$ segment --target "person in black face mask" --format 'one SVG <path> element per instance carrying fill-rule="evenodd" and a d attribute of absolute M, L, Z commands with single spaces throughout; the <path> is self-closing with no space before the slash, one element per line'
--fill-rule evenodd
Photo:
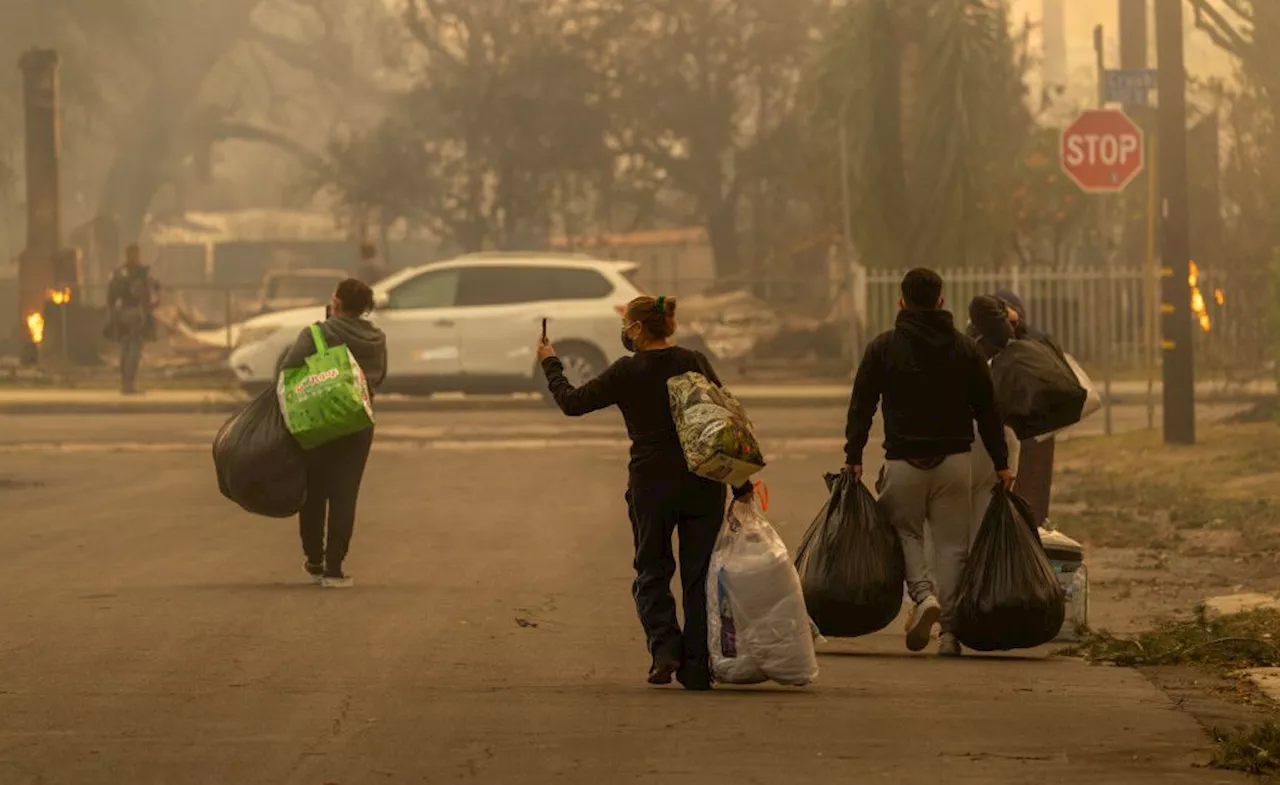
<path fill-rule="evenodd" d="M 725 486 L 690 473 L 670 410 L 667 380 L 688 372 L 699 372 L 718 386 L 721 382 L 704 354 L 674 345 L 676 298 L 642 296 L 630 302 L 623 315 L 620 341 L 633 356 L 621 358 L 595 379 L 576 389 L 566 378 L 552 343 L 543 339 L 537 350 L 550 390 L 561 410 L 568 416 L 580 416 L 616 405 L 621 410 L 632 443 L 627 501 L 635 549 L 633 594 L 651 658 L 648 682 L 656 685 L 669 684 L 675 676 L 687 690 L 704 690 L 712 687 L 707 634 L 706 582 L 711 556 L 725 513 Z M 679 563 L 684 609 L 684 630 L 680 626 L 670 584 Z M 750 482 L 732 490 L 737 498 L 747 500 L 753 491 Z M 672 534 L 679 535 L 678 559 L 672 547 Z"/>

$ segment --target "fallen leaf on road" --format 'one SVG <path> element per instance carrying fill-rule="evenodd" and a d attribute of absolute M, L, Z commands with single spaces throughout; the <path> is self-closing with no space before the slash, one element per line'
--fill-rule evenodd
<path fill-rule="evenodd" d="M 538 628 L 538 623 L 529 619 L 521 617 L 516 617 L 515 621 L 521 628 Z"/>

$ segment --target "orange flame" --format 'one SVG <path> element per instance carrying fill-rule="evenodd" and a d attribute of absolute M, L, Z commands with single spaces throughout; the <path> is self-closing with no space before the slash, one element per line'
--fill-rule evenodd
<path fill-rule="evenodd" d="M 1199 272 L 1198 265 L 1192 260 L 1189 265 L 1189 273 L 1188 280 L 1191 290 L 1191 309 L 1198 319 L 1201 329 L 1206 333 L 1211 331 L 1212 327 L 1211 319 L 1207 312 L 1205 300 L 1198 286 Z"/>
<path fill-rule="evenodd" d="M 34 312 L 27 315 L 26 320 L 26 324 L 32 343 L 38 345 L 42 343 L 44 338 L 45 325 L 45 321 L 42 314 L 38 312 Z"/>
<path fill-rule="evenodd" d="M 46 322 L 42 312 L 37 311 L 28 314 L 25 319 L 26 326 L 32 343 L 38 345 L 42 343 L 45 336 Z M 46 300 L 55 305 L 66 305 L 72 301 L 72 291 L 69 287 L 60 289 L 47 289 L 45 293 Z"/>

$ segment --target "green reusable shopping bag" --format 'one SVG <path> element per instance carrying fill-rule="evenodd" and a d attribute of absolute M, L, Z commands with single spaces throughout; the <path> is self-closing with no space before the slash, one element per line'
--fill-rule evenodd
<path fill-rule="evenodd" d="M 277 390 L 281 408 L 290 431 L 304 449 L 311 449 L 340 438 L 372 427 L 375 422 L 367 383 L 364 373 L 346 346 L 328 347 L 318 324 L 313 324 L 310 329 L 317 352 L 308 357 L 303 367 L 282 370 Z"/>

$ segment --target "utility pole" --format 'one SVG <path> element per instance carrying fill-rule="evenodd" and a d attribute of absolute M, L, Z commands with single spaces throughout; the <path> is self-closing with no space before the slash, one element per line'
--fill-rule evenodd
<path fill-rule="evenodd" d="M 19 259 L 18 282 L 18 301 L 23 330 L 27 335 L 27 360 L 34 361 L 38 356 L 38 347 L 44 332 L 44 310 L 47 293 L 55 284 L 55 266 L 61 243 L 59 181 L 59 137 L 58 78 L 59 56 L 54 50 L 30 50 L 20 57 L 19 65 L 23 78 L 27 215 L 27 243 Z"/>
<path fill-rule="evenodd" d="M 1106 335 L 1104 353 L 1104 432 L 1109 437 L 1113 432 L 1112 388 L 1113 374 L 1113 359 L 1115 338 L 1114 329 L 1115 300 L 1114 295 L 1114 256 L 1112 246 L 1109 196 L 1097 195 L 1097 221 L 1096 244 L 1097 260 L 1106 270 L 1104 306 L 1106 314 L 1103 327 Z M 1105 30 L 1103 25 L 1096 25 L 1093 35 L 1097 84 L 1097 108 L 1106 108 L 1107 100 L 1105 49 Z"/>
<path fill-rule="evenodd" d="M 1162 331 L 1164 398 L 1164 439 L 1166 444 L 1194 444 L 1196 439 L 1194 372 L 1192 344 L 1191 297 L 1188 279 L 1190 260 L 1188 154 L 1186 115 L 1186 74 L 1184 56 L 1183 0 L 1155 0 L 1157 45 L 1159 61 L 1158 91 L 1159 96 L 1159 166 L 1162 225 Z"/>
<path fill-rule="evenodd" d="M 1121 69 L 1145 69 L 1148 65 L 1149 38 L 1148 33 L 1148 0 L 1118 0 L 1119 4 L 1120 64 Z"/>
<path fill-rule="evenodd" d="M 1143 305 L 1144 323 L 1143 328 L 1147 385 L 1147 427 L 1154 430 L 1156 408 L 1155 381 L 1159 355 L 1159 279 L 1155 253 L 1156 243 L 1155 233 L 1158 198 L 1152 198 L 1158 184 L 1157 165 L 1147 167 L 1138 180 L 1141 190 L 1135 201 L 1142 206 L 1142 210 L 1132 210 L 1128 213 L 1123 242 L 1124 257 L 1130 265 L 1141 258 L 1144 272 Z M 1129 71 L 1143 71 L 1149 68 L 1150 38 L 1148 28 L 1149 0 L 1118 0 L 1118 10 L 1120 45 L 1120 68 Z M 1155 113 L 1150 103 L 1148 94 L 1144 93 L 1145 100 L 1140 104 L 1125 105 L 1126 112 L 1142 128 L 1152 161 L 1158 151 Z"/>

